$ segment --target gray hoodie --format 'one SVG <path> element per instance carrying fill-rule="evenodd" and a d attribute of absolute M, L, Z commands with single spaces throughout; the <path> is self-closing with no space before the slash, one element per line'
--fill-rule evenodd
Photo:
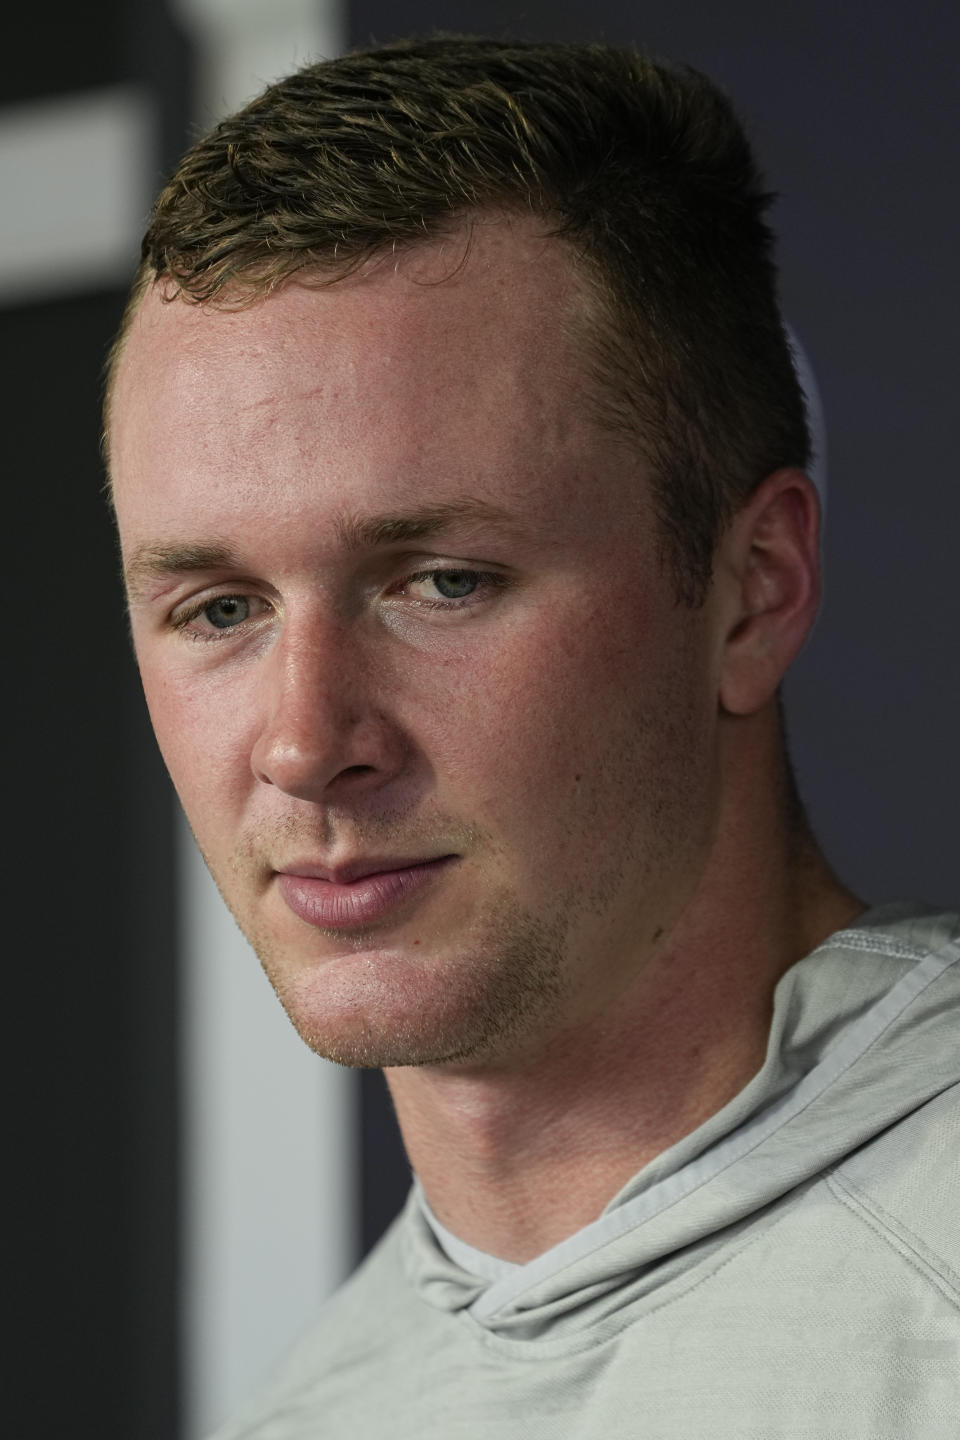
<path fill-rule="evenodd" d="M 294 1350 L 267 1392 L 216 1440 L 617 1440 L 960 1440 L 960 918 L 899 904 L 873 909 L 786 972 L 777 984 L 765 1065 L 718 1113 L 642 1169 L 591 1224 L 526 1265 L 465 1268 L 445 1251 L 416 1184 L 403 1214 Z"/>

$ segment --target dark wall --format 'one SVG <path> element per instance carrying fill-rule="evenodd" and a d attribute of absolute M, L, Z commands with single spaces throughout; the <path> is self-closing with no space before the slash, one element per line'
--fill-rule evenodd
<path fill-rule="evenodd" d="M 11 1377 L 24 1405 L 24 1423 L 10 1432 L 50 1436 L 72 1432 L 76 1416 L 90 1417 L 103 1440 L 167 1440 L 174 1432 L 176 1352 L 176 1076 L 169 794 L 146 720 L 127 643 L 112 532 L 99 490 L 98 373 L 101 355 L 119 315 L 119 292 L 5 310 L 0 331 L 0 363 L 8 412 L 4 441 L 8 570 L 8 757 L 5 791 L 13 809 L 7 1039 L 15 1078 L 12 1142 L 6 1156 L 15 1210 L 10 1234 L 33 1242 L 12 1247 L 8 1283 L 17 1329 L 30 1347 Z"/>
<path fill-rule="evenodd" d="M 99 453 L 100 368 L 121 311 L 129 276 L 117 275 L 116 288 L 49 301 L 8 301 L 0 311 L 0 375 L 4 399 L 3 491 L 8 656 L 6 814 L 10 841 L 6 1024 L 14 1089 L 5 1164 L 13 1203 L 6 1291 L 19 1341 L 3 1411 L 8 1434 L 97 1436 L 102 1440 L 173 1440 L 178 1430 L 176 975 L 172 871 L 172 799 L 148 724 L 126 633 L 122 595 Z M 117 84 L 146 83 L 161 115 L 161 144 L 182 143 L 183 117 L 176 121 L 183 48 L 156 5 L 99 1 L 95 9 L 55 1 L 10 15 L 0 53 L 0 104 L 8 105 Z"/>

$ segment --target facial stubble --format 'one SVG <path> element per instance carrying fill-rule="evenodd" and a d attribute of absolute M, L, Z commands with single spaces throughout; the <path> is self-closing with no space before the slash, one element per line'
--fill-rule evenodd
<path fill-rule="evenodd" d="M 549 1026 L 550 1017 L 561 1011 L 568 988 L 565 944 L 570 920 L 558 917 L 548 922 L 524 908 L 506 887 L 490 896 L 464 931 L 451 937 L 432 936 L 427 921 L 415 953 L 366 926 L 349 934 L 314 926 L 316 935 L 335 940 L 339 954 L 314 960 L 293 959 L 278 938 L 238 909 L 211 868 L 220 892 L 258 957 L 269 982 L 300 1037 L 318 1056 L 349 1067 L 376 1068 L 480 1062 L 510 1050 L 519 1037 Z"/>

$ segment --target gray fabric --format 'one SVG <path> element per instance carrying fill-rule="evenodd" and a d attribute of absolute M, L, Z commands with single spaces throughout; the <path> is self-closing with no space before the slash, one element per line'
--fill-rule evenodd
<path fill-rule="evenodd" d="M 267 1392 L 216 1440 L 312 1440 L 316 1437 L 408 1440 L 618 1440 L 958 1440 L 960 1423 L 960 919 L 918 907 L 887 906 L 869 912 L 789 970 L 777 985 L 767 1056 L 762 1069 L 727 1106 L 637 1174 L 592 1226 L 497 1281 L 470 1274 L 444 1252 L 414 1190 L 402 1216 L 301 1341 Z"/>

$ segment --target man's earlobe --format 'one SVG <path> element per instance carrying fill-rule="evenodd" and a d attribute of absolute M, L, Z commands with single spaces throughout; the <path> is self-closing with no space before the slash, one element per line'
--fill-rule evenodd
<path fill-rule="evenodd" d="M 815 487 L 803 471 L 785 468 L 767 477 L 734 520 L 720 546 L 715 572 L 725 592 L 726 624 L 719 690 L 720 707 L 731 716 L 755 713 L 773 697 L 785 673 L 803 645 L 813 625 L 819 601 L 819 502 Z"/>

